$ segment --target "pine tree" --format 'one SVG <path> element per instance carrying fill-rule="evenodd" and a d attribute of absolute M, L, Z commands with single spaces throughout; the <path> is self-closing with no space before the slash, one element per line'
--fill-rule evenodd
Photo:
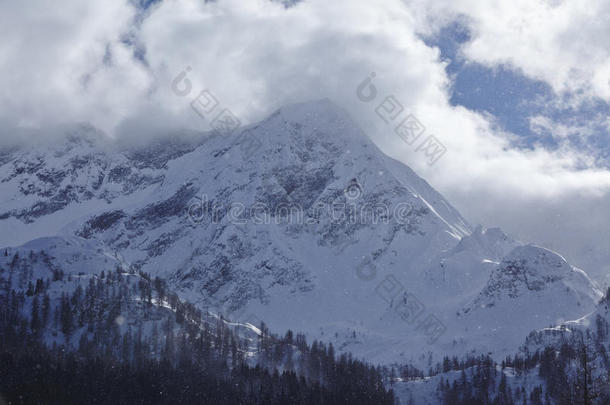
<path fill-rule="evenodd" d="M 159 336 L 157 322 L 153 320 L 152 334 L 151 338 L 152 348 L 152 354 L 157 356 L 158 352 L 158 342 Z"/>
<path fill-rule="evenodd" d="M 67 338 L 68 338 L 72 331 L 73 325 L 73 314 L 68 297 L 64 294 L 62 294 L 60 304 L 60 316 L 61 330 Z"/>
<path fill-rule="evenodd" d="M 33 332 L 37 334 L 41 327 L 41 325 L 39 311 L 39 303 L 38 296 L 34 296 L 34 298 L 32 304 L 31 318 L 30 327 Z"/>

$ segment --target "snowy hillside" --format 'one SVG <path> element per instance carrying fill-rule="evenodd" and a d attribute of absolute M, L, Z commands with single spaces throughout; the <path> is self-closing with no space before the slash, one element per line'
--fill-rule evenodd
<path fill-rule="evenodd" d="M 225 403 L 254 403 L 277 404 L 336 403 L 339 398 L 350 403 L 394 404 L 394 394 L 383 386 L 381 373 L 375 368 L 348 356 L 336 356 L 332 345 L 314 341 L 310 346 L 303 335 L 288 330 L 284 336 L 269 333 L 267 327 L 232 322 L 210 313 L 203 312 L 191 303 L 180 300 L 165 281 L 110 261 L 100 252 L 88 251 L 84 245 L 81 254 L 69 250 L 73 243 L 57 238 L 47 238 L 18 249 L 6 250 L 0 258 L 0 391 L 2 401 L 8 403 L 108 403 L 107 397 L 115 398 L 118 404 L 181 403 Z M 96 274 L 91 272 L 93 261 L 107 269 Z"/>
<path fill-rule="evenodd" d="M 462 404 L 489 403 L 512 404 L 520 403 L 539 404 L 606 404 L 610 402 L 610 306 L 610 289 L 592 312 L 580 319 L 533 331 L 526 339 L 519 351 L 497 363 L 488 357 L 447 357 L 428 372 L 425 377 L 412 372 L 406 374 L 404 369 L 391 373 L 394 377 L 389 384 L 404 404 Z"/>

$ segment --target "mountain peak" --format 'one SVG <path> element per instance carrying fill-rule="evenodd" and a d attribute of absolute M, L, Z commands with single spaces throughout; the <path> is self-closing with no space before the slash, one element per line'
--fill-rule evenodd
<path fill-rule="evenodd" d="M 575 313 L 575 309 L 582 305 L 589 308 L 595 305 L 601 294 L 594 282 L 581 270 L 572 266 L 560 255 L 548 249 L 530 244 L 515 247 L 492 272 L 487 284 L 471 306 L 473 309 L 488 308 L 520 298 L 533 302 L 540 300 L 537 305 L 546 305 L 549 298 L 558 295 L 567 296 L 560 301 L 564 311 Z M 545 291 L 553 293 L 544 294 Z"/>
<path fill-rule="evenodd" d="M 288 120 L 298 122 L 302 122 L 310 120 L 319 120 L 323 122 L 335 121 L 339 118 L 345 120 L 350 121 L 351 119 L 345 110 L 340 107 L 328 98 L 320 99 L 296 103 L 280 107 L 277 111 Z"/>
<path fill-rule="evenodd" d="M 297 103 L 282 107 L 269 117 L 269 121 L 280 117 L 284 123 L 299 129 L 300 135 L 305 138 L 313 136 L 319 132 L 334 137 L 334 142 L 343 141 L 355 141 L 369 143 L 373 143 L 370 139 L 355 123 L 348 112 L 327 98 Z M 333 141 L 333 139 L 326 139 L 329 141 Z"/>

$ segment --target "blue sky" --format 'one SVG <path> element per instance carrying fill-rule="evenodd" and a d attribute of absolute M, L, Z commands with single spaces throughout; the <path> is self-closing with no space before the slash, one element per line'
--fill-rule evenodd
<path fill-rule="evenodd" d="M 454 105 L 460 105 L 474 111 L 490 114 L 501 129 L 519 136 L 518 140 L 512 144 L 516 147 L 529 148 L 538 145 L 551 149 L 555 149 L 566 143 L 575 148 L 591 154 L 596 157 L 601 165 L 608 167 L 610 154 L 608 129 L 606 120 L 610 114 L 610 104 L 599 98 L 589 100 L 575 108 L 569 105 L 569 100 L 577 95 L 570 93 L 560 95 L 556 94 L 548 83 L 528 77 L 512 65 L 501 64 L 491 67 L 466 59 L 461 53 L 461 48 L 473 38 L 470 29 L 458 20 L 445 25 L 436 35 L 422 38 L 427 44 L 436 47 L 440 50 L 442 60 L 447 63 L 446 70 L 452 81 L 450 102 Z M 542 116 L 557 124 L 574 128 L 574 132 L 559 140 L 550 128 L 533 125 L 530 120 L 537 116 Z"/>

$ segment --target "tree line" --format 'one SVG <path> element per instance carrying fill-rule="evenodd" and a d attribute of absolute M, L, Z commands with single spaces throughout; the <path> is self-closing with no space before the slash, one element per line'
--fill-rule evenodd
<path fill-rule="evenodd" d="M 344 354 L 338 356 L 331 344 L 315 341 L 309 344 L 303 335 L 288 331 L 282 336 L 272 334 L 263 322 L 257 329 L 231 326 L 223 317 L 202 311 L 192 304 L 181 300 L 170 289 L 165 281 L 134 270 L 115 269 L 97 274 L 66 274 L 60 269 L 52 269 L 45 278 L 32 269 L 32 260 L 46 257 L 38 252 L 33 257 L 14 257 L 8 261 L 8 268 L 0 268 L 0 398 L 14 404 L 44 403 L 48 404 L 93 403 L 143 404 L 196 403 L 274 404 L 395 404 L 394 393 L 384 387 L 381 370 Z"/>

